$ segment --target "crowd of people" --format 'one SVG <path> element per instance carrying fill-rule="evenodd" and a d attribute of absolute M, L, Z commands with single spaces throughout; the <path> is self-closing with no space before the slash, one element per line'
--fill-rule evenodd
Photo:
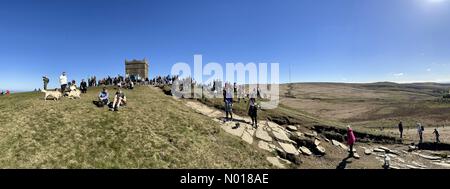
<path fill-rule="evenodd" d="M 133 81 L 130 77 L 124 77 L 120 75 L 116 76 L 118 77 L 113 77 L 113 78 L 109 76 L 105 78 L 101 79 L 97 81 L 97 77 L 95 76 L 89 77 L 86 83 L 86 79 L 82 79 L 80 83 L 79 90 L 83 93 L 87 93 L 87 91 L 89 87 L 105 86 L 116 86 L 120 88 L 133 89 L 135 86 L 135 82 L 137 81 Z M 63 72 L 60 76 L 59 78 L 60 90 L 62 93 L 70 91 L 70 87 L 78 89 L 75 79 L 69 82 L 66 72 Z M 48 85 L 50 82 L 50 80 L 48 76 L 44 76 L 42 77 L 43 81 L 43 89 L 46 90 L 48 89 Z"/>
<path fill-rule="evenodd" d="M 166 85 L 172 85 L 173 81 L 178 80 L 178 76 L 172 76 L 169 75 L 165 76 L 157 76 L 152 79 L 147 83 L 155 86 Z"/>
<path fill-rule="evenodd" d="M 105 86 L 98 96 L 98 100 L 94 101 L 94 102 L 98 107 L 102 107 L 106 105 L 110 108 L 111 111 L 118 111 L 121 106 L 125 106 L 127 101 L 125 94 L 122 89 L 134 89 L 136 80 L 130 77 L 124 77 L 119 75 L 113 78 L 109 76 L 105 78 L 101 79 L 97 81 L 97 77 L 95 76 L 90 77 L 86 80 L 82 79 L 78 88 L 75 80 L 69 81 L 66 71 L 59 76 L 59 81 L 60 87 L 59 91 L 64 95 L 65 95 L 69 92 L 76 90 L 80 90 L 81 93 L 87 93 L 89 87 Z M 106 86 L 114 86 L 116 91 L 111 102 L 109 99 L 109 94 L 107 90 Z M 48 76 L 42 76 L 43 84 L 43 89 L 47 91 L 50 80 Z M 146 81 L 137 81 L 143 84 Z M 148 84 L 149 83 L 147 78 L 146 80 Z M 9 94 L 9 90 L 7 93 Z"/>
<path fill-rule="evenodd" d="M 93 77 L 88 78 L 88 83 L 87 81 L 88 87 L 105 86 L 117 86 L 121 88 L 122 87 L 130 89 L 133 89 L 135 85 L 136 82 L 141 82 L 141 81 L 133 79 L 132 77 L 126 77 L 119 75 L 115 77 L 112 77 L 108 76 L 97 81 L 97 80 L 96 76 L 91 76 Z"/>

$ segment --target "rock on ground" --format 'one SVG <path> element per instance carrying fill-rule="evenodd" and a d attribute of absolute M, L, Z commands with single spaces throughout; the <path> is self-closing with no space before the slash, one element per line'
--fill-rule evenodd
<path fill-rule="evenodd" d="M 321 154 L 325 154 L 326 152 L 325 148 L 321 146 L 316 146 L 316 150 Z"/>
<path fill-rule="evenodd" d="M 258 143 L 258 147 L 261 149 L 268 151 L 273 151 L 274 149 L 273 145 L 268 143 L 264 141 L 259 141 Z"/>
<path fill-rule="evenodd" d="M 296 150 L 295 146 L 289 143 L 278 142 L 279 145 L 281 146 L 282 150 L 288 154 L 295 155 L 295 156 L 299 155 L 299 153 L 297 149 Z"/>
<path fill-rule="evenodd" d="M 270 137 L 268 133 L 261 127 L 259 127 L 256 131 L 255 135 L 256 137 L 257 138 L 261 140 L 263 140 L 267 142 L 271 142 L 273 141 L 272 137 Z"/>
<path fill-rule="evenodd" d="M 418 154 L 418 156 L 419 156 L 426 159 L 431 160 L 440 160 L 443 158 L 436 156 L 431 156 L 422 154 Z"/>
<path fill-rule="evenodd" d="M 299 147 L 300 152 L 302 152 L 304 154 L 309 156 L 312 155 L 312 152 L 307 148 L 303 146 Z"/>
<path fill-rule="evenodd" d="M 290 131 L 296 131 L 299 129 L 295 126 L 287 126 L 286 128 Z"/>
<path fill-rule="evenodd" d="M 319 146 L 321 142 L 319 140 L 315 139 L 314 142 L 315 145 L 318 146 Z"/>
<path fill-rule="evenodd" d="M 273 131 L 272 133 L 277 141 L 292 143 L 294 142 L 290 139 L 289 138 L 286 134 L 285 132 L 281 131 L 282 132 L 277 131 Z"/>

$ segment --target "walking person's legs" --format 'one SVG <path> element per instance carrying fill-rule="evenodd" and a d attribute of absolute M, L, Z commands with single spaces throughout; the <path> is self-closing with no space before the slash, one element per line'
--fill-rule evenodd
<path fill-rule="evenodd" d="M 353 156 L 353 144 L 350 144 L 349 147 L 349 155 L 352 156 Z"/>

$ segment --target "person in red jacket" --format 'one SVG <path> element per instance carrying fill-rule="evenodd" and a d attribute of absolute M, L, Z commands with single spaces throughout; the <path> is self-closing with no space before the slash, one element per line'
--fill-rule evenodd
<path fill-rule="evenodd" d="M 356 139 L 352 129 L 350 125 L 348 125 L 347 128 L 347 144 L 349 145 L 350 151 L 350 155 L 353 156 L 353 146 L 356 141 Z"/>

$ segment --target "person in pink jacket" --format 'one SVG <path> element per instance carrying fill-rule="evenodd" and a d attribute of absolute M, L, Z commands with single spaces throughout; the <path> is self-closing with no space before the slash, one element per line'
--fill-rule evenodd
<path fill-rule="evenodd" d="M 351 125 L 347 126 L 347 144 L 349 145 L 350 151 L 350 155 L 353 155 L 353 146 L 356 141 L 356 139 L 352 129 L 350 126 Z"/>

